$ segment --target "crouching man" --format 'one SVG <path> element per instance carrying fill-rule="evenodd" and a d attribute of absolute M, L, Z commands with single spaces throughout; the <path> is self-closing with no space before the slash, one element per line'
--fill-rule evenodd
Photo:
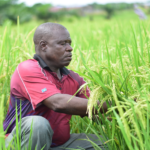
<path fill-rule="evenodd" d="M 18 111 L 18 120 L 21 114 L 21 121 L 19 122 L 19 126 L 21 126 L 21 130 L 19 130 L 19 135 L 18 135 L 21 140 L 21 150 L 28 149 L 35 150 L 49 150 L 51 149 L 62 150 L 71 148 L 76 149 L 80 149 L 95 150 L 89 141 L 77 139 L 87 139 L 86 134 L 70 134 L 70 130 L 69 121 L 72 115 L 78 115 L 82 117 L 87 116 L 86 112 L 87 108 L 88 98 L 87 100 L 85 94 L 89 97 L 90 95 L 88 87 L 85 92 L 78 92 L 68 103 L 68 101 L 77 91 L 85 82 L 78 74 L 66 68 L 69 64 L 72 59 L 72 53 L 71 40 L 70 35 L 67 29 L 63 26 L 59 24 L 47 22 L 40 25 L 36 30 L 34 34 L 35 54 L 33 59 L 26 60 L 18 65 L 11 79 L 11 91 L 9 109 L 4 122 L 4 128 L 7 132 L 8 137 L 6 139 L 6 146 L 8 146 L 11 140 L 15 141 L 16 135 L 16 106 Z M 89 138 L 94 142 L 103 150 L 108 149 L 103 140 L 100 141 L 95 135 L 91 134 L 90 133 Z M 106 103 L 104 103 L 103 107 L 100 111 L 107 111 Z M 30 137 L 30 132 L 33 134 Z M 22 112 L 20 114 L 20 107 Z M 16 142 L 11 142 L 13 144 Z"/>

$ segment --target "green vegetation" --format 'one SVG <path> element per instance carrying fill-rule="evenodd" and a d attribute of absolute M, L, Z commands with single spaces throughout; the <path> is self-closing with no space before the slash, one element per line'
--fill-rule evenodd
<path fill-rule="evenodd" d="M 102 4 L 94 3 L 90 4 L 86 6 L 81 7 L 77 7 L 71 8 L 73 7 L 67 8 L 61 7 L 56 7 L 51 4 L 47 3 L 37 3 L 32 6 L 26 6 L 26 4 L 24 3 L 19 3 L 18 0 L 2 0 L 4 1 L 0 1 L 0 25 L 4 24 L 7 20 L 11 21 L 14 24 L 16 24 L 18 15 L 20 18 L 20 24 L 22 24 L 28 22 L 32 20 L 36 21 L 39 20 L 44 21 L 44 22 L 49 20 L 54 21 L 61 21 L 65 19 L 66 19 L 71 22 L 73 19 L 72 18 L 80 19 L 86 17 L 84 16 L 89 16 L 91 21 L 93 19 L 92 15 L 96 13 L 97 14 L 101 15 L 103 18 L 107 19 L 111 19 L 115 14 L 115 12 L 120 11 L 129 10 L 127 11 L 133 10 L 133 4 L 123 3 L 111 3 L 103 5 Z M 148 9 L 147 7 L 146 13 L 149 13 L 150 11 L 149 7 Z M 143 5 L 139 3 L 137 4 L 142 7 L 143 7 Z"/>
<path fill-rule="evenodd" d="M 87 118 L 82 119 L 77 116 L 73 116 L 70 122 L 71 129 L 71 133 L 93 133 L 97 135 L 103 135 L 107 140 L 107 144 L 110 150 L 146 150 L 150 149 L 150 104 L 150 59 L 150 51 L 149 20 L 143 21 L 139 21 L 136 16 L 131 11 L 129 18 L 125 15 L 119 16 L 115 14 L 114 18 L 110 21 L 99 18 L 97 15 L 91 23 L 87 18 L 83 18 L 79 23 L 78 19 L 73 22 L 65 22 L 67 21 L 60 22 L 69 30 L 73 42 L 72 45 L 74 49 L 73 54 L 73 59 L 69 67 L 69 68 L 80 74 L 86 80 L 91 91 L 91 96 L 89 99 L 88 109 L 90 113 L 94 104 L 96 109 L 100 109 L 93 103 L 98 99 L 101 103 L 104 101 L 112 101 L 112 107 L 108 110 L 110 110 L 103 118 L 101 113 L 98 114 L 102 121 L 93 122 Z M 11 76 L 19 63 L 25 60 L 33 57 L 34 51 L 34 45 L 32 41 L 33 34 L 35 29 L 39 24 L 35 22 L 21 25 L 13 26 L 10 22 L 6 22 L 0 28 L 0 71 L 0 145 L 5 149 L 4 142 L 5 132 L 3 131 L 2 124 L 4 118 L 7 110 L 9 100 L 10 88 L 10 82 Z M 112 117 L 112 121 L 108 121 L 105 117 L 110 116 Z M 18 138 L 16 142 L 16 147 L 20 147 Z"/>

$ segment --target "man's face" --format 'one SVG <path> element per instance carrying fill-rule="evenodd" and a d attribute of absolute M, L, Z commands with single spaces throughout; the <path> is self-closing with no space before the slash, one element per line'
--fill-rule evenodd
<path fill-rule="evenodd" d="M 70 62 L 72 59 L 72 53 L 71 53 L 73 49 L 72 50 L 71 44 L 71 40 L 69 32 L 65 29 L 61 29 L 63 28 L 56 30 L 54 30 L 52 35 L 51 37 L 47 39 L 46 52 L 46 60 L 50 63 L 55 67 L 62 68 L 60 67 L 68 66 Z"/>

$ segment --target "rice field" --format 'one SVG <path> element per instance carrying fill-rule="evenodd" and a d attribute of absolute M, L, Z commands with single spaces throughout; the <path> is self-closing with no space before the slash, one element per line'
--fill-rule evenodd
<path fill-rule="evenodd" d="M 69 30 L 72 40 L 73 54 L 73 58 L 69 68 L 76 72 L 85 79 L 91 91 L 91 96 L 89 99 L 88 109 L 89 113 L 89 118 L 82 119 L 77 116 L 73 116 L 70 122 L 71 129 L 71 133 L 93 133 L 100 137 L 99 135 L 103 135 L 110 150 L 150 150 L 150 70 L 150 20 L 141 21 L 135 17 L 135 19 L 127 19 L 115 18 L 109 21 L 99 18 L 98 18 L 91 22 L 86 18 L 72 22 L 59 22 Z M 22 25 L 19 24 L 19 18 L 16 26 L 11 24 L 10 22 L 6 22 L 4 25 L 0 27 L 0 148 L 6 149 L 4 145 L 5 133 L 3 130 L 3 120 L 7 112 L 10 90 L 10 82 L 11 76 L 19 63 L 25 60 L 33 57 L 34 51 L 34 46 L 32 38 L 35 28 L 42 22 L 34 22 Z M 108 112 L 104 116 L 103 118 L 101 113 L 98 114 L 102 121 L 97 120 L 93 123 L 91 112 L 93 105 L 95 109 L 99 109 L 95 104 L 96 100 L 98 100 L 102 103 L 105 101 L 112 101 L 112 105 Z M 14 150 L 20 147 L 19 139 L 16 142 L 16 147 L 12 147 Z M 112 121 L 110 121 L 106 118 L 111 115 Z M 98 149 L 95 144 L 95 149 Z M 7 148 L 9 150 L 11 146 Z"/>

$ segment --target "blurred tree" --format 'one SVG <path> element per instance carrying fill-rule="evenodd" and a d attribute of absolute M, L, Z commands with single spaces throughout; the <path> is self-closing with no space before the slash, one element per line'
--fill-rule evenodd
<path fill-rule="evenodd" d="M 133 9 L 133 3 L 127 4 L 129 3 L 110 3 L 104 4 L 106 5 L 96 3 L 93 3 L 89 5 L 91 6 L 95 9 L 99 9 L 103 10 L 107 13 L 106 18 L 107 19 L 109 19 L 113 16 L 114 12 L 119 10 L 120 12 L 120 10 Z"/>
<path fill-rule="evenodd" d="M 17 4 L 18 0 L 8 0 L 6 1 L 0 1 L 0 24 L 3 24 L 5 20 L 9 20 L 7 19 L 11 20 L 12 23 L 17 23 L 17 17 L 18 15 L 20 19 L 20 23 L 26 22 L 30 20 L 31 19 L 31 15 L 28 10 L 30 9 L 23 3 L 19 4 Z"/>
<path fill-rule="evenodd" d="M 56 12 L 51 11 L 52 5 L 50 4 L 44 4 L 38 3 L 34 5 L 30 8 L 30 12 L 35 16 L 38 18 L 36 19 L 44 20 L 46 22 L 50 19 L 56 21 L 58 21 L 65 17 L 68 17 L 73 16 L 77 18 L 79 18 L 80 15 L 79 14 L 76 10 L 69 10 L 65 8 L 59 9 L 61 10 L 55 11 Z"/>
<path fill-rule="evenodd" d="M 107 4 L 105 5 L 104 5 L 103 9 L 106 11 L 107 15 L 106 14 L 106 19 L 110 19 L 111 18 L 113 14 L 116 9 L 115 8 L 112 4 Z"/>
<path fill-rule="evenodd" d="M 4 1 L 5 0 L 1 1 L 0 2 L 0 24 L 2 24 L 6 19 L 7 18 L 6 15 L 11 5 L 16 4 L 18 0 L 10 0 Z"/>
<path fill-rule="evenodd" d="M 50 11 L 50 8 L 53 6 L 50 4 L 44 4 L 38 3 L 34 5 L 33 5 L 30 10 L 31 10 L 32 14 L 35 14 L 33 15 L 37 16 L 37 18 L 45 21 L 49 21 L 47 20 L 50 19 L 52 15 Z"/>
<path fill-rule="evenodd" d="M 111 5 L 112 8 L 116 10 L 122 10 L 129 9 L 133 8 L 133 3 L 125 3 L 121 2 L 123 3 L 108 3 L 104 5 L 103 4 L 93 3 L 89 5 L 91 6 L 95 9 L 104 9 L 107 5 Z"/>
<path fill-rule="evenodd" d="M 44 4 L 38 3 L 34 5 L 31 7 L 27 7 L 24 3 L 18 4 L 18 0 L 4 0 L 2 1 L 0 0 L 0 24 L 2 24 L 6 20 L 8 19 L 15 23 L 17 22 L 17 16 L 21 17 L 20 18 L 20 23 L 26 22 L 31 20 L 33 16 L 34 17 L 37 17 L 36 18 L 41 20 L 48 21 L 49 19 L 57 21 L 62 20 L 63 18 L 71 20 L 71 17 L 76 18 L 80 18 L 82 15 L 81 11 L 82 13 L 83 8 L 63 8 L 58 11 L 51 11 L 52 4 Z M 118 10 L 133 9 L 133 4 L 123 3 L 111 3 L 103 5 L 102 4 L 94 3 L 89 5 L 94 9 L 92 10 L 103 10 L 107 13 L 106 18 L 109 19 L 113 16 L 114 12 Z M 91 17 L 90 19 L 92 20 Z"/>
<path fill-rule="evenodd" d="M 19 16 L 19 19 L 20 23 L 23 23 L 31 20 L 32 16 L 30 12 L 29 11 L 29 7 L 28 7 L 23 3 L 19 3 L 21 4 L 15 4 L 9 8 L 8 13 L 7 11 L 6 17 L 14 23 L 17 23 L 17 16 Z"/>

